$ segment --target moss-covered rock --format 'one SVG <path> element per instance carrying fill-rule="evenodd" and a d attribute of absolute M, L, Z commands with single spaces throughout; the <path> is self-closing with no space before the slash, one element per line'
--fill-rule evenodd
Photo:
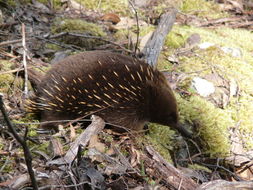
<path fill-rule="evenodd" d="M 214 18 L 212 19 L 223 17 L 227 14 L 221 12 L 221 10 L 218 4 L 213 1 L 197 0 L 182 0 L 181 3 L 180 10 L 185 13 L 189 14 L 194 14 L 199 17 L 210 18 Z"/>
<path fill-rule="evenodd" d="M 0 4 L 2 3 L 6 5 L 7 6 L 11 7 L 15 7 L 20 5 L 24 5 L 32 3 L 32 0 L 17 0 L 19 1 L 15 0 L 0 0 Z M 37 1 L 44 4 L 48 4 L 48 0 L 39 0 Z M 53 3 L 53 5 L 57 5 L 55 4 L 59 5 L 60 1 L 61 0 L 54 0 Z"/>
<path fill-rule="evenodd" d="M 1 74 L 0 77 L 0 92 L 7 92 L 10 87 L 10 86 L 14 81 L 14 76 L 10 73 L 6 73 L 8 74 Z M 0 60 L 0 66 L 1 64 L 0 72 L 4 72 L 3 73 L 9 70 L 10 70 L 10 68 L 12 64 L 13 63 L 4 60 Z"/>
<path fill-rule="evenodd" d="M 167 160 L 171 162 L 171 158 L 170 153 L 169 151 L 176 147 L 174 147 L 174 143 L 175 137 L 174 139 L 175 131 L 171 129 L 167 126 L 164 126 L 156 124 L 150 124 L 149 127 L 149 133 L 146 137 L 146 138 L 151 145 Z"/>
<path fill-rule="evenodd" d="M 244 144 L 246 150 L 249 150 L 253 148 L 253 119 L 252 115 L 253 111 L 253 96 L 242 92 L 241 96 L 238 98 L 234 97 L 229 105 L 227 109 L 231 111 L 232 117 L 235 122 L 235 125 L 239 131 L 241 135 L 240 139 Z"/>
<path fill-rule="evenodd" d="M 52 33 L 70 32 L 84 35 L 105 38 L 106 34 L 103 30 L 103 28 L 93 23 L 87 22 L 83 20 L 79 19 L 56 19 L 52 27 Z M 86 37 L 80 37 L 68 35 L 64 35 L 61 39 L 64 43 L 75 45 L 86 48 L 87 49 L 91 49 L 95 47 L 103 44 L 104 42 L 99 39 L 97 39 L 90 37 L 84 38 Z"/>
<path fill-rule="evenodd" d="M 186 42 L 186 40 L 190 35 L 191 34 L 190 32 L 186 32 L 184 29 L 184 27 L 178 25 L 174 25 L 168 36 L 166 37 L 164 45 L 171 49 L 176 49 L 182 47 L 183 47 Z"/>
<path fill-rule="evenodd" d="M 178 58 L 180 64 L 174 65 L 163 59 L 159 64 L 161 69 L 170 69 L 185 74 L 184 80 L 180 81 L 177 86 L 180 91 L 188 92 L 189 96 L 185 97 L 177 95 L 178 104 L 182 123 L 186 122 L 196 127 L 197 134 L 201 137 L 204 150 L 212 155 L 224 157 L 230 153 L 231 148 L 230 135 L 229 131 L 236 126 L 240 134 L 239 138 L 243 142 L 243 146 L 246 151 L 253 148 L 253 120 L 250 115 L 253 111 L 252 101 L 253 89 L 252 85 L 253 71 L 253 61 L 252 52 L 253 46 L 250 39 L 253 39 L 253 34 L 246 30 L 240 29 L 220 28 L 214 30 L 210 29 L 186 26 L 175 26 L 167 38 L 165 45 L 169 48 L 162 54 L 167 56 L 171 55 L 179 48 L 183 47 L 186 40 L 189 36 L 196 33 L 200 35 L 201 39 L 200 43 L 209 42 L 214 45 L 204 49 L 198 49 L 198 46 L 191 50 L 193 52 L 185 56 L 181 54 Z M 192 78 L 196 76 L 204 78 L 214 73 L 227 82 L 235 81 L 241 92 L 234 96 L 230 97 L 227 105 L 223 109 L 219 108 L 211 102 L 197 95 L 195 91 L 191 88 L 191 84 Z M 229 53 L 223 52 L 222 47 L 236 48 L 241 52 L 241 55 L 236 57 Z"/>
<path fill-rule="evenodd" d="M 61 0 L 54 0 L 50 2 L 53 8 L 58 10 L 61 9 L 62 4 L 63 4 Z M 48 5 L 49 3 L 49 1 L 47 0 L 38 0 L 38 2 L 43 3 L 41 4 Z"/>
<path fill-rule="evenodd" d="M 100 10 L 101 12 L 108 13 L 118 13 L 122 15 L 125 15 L 129 14 L 129 9 L 128 0 L 92 0 L 94 1 L 86 0 L 79 0 L 78 2 L 84 6 L 85 8 L 93 10 Z"/>
<path fill-rule="evenodd" d="M 230 152 L 230 146 L 229 133 L 228 129 L 233 126 L 234 123 L 229 112 L 229 111 L 224 110 L 217 108 L 211 103 L 198 96 L 191 96 L 188 100 L 184 99 L 177 95 L 177 100 L 179 105 L 180 119 L 182 123 L 188 122 L 189 123 L 196 126 L 196 129 L 199 134 L 198 134 L 203 140 L 202 142 L 204 146 L 205 151 L 212 155 L 227 156 Z"/>

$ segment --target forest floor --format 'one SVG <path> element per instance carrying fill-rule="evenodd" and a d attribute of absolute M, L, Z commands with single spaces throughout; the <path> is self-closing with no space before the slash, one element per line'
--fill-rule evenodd
<path fill-rule="evenodd" d="M 177 1 L 125 1 L 121 0 L 99 1 L 63 1 L 25 0 L 21 1 L 9 0 L 0 0 L 0 92 L 4 105 L 0 114 L 0 189 L 40 189 L 179 189 L 183 190 L 204 189 L 253 189 L 253 35 L 253 3 L 249 1 L 230 0 L 224 1 L 187 0 Z M 120 134 L 108 129 L 100 118 L 92 117 L 92 123 L 84 131 L 80 122 L 61 125 L 57 133 L 40 129 L 38 118 L 25 112 L 24 103 L 34 92 L 29 80 L 24 80 L 26 67 L 45 73 L 51 66 L 69 55 L 88 50 L 111 50 L 132 56 L 140 55 L 143 48 L 157 26 L 161 15 L 172 7 L 179 9 L 173 28 L 166 38 L 158 63 L 158 69 L 164 73 L 177 98 L 181 122 L 193 132 L 193 139 L 187 139 L 171 129 L 153 124 L 139 133 L 129 132 Z M 5 113 L 13 125 L 6 123 Z M 36 178 L 35 182 L 30 180 L 31 175 Z M 33 167 L 34 174 L 28 168 Z M 28 161 L 24 158 L 28 155 Z"/>

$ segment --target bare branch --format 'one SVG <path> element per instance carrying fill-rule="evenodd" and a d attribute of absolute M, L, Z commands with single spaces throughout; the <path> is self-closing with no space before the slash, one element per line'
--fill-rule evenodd
<path fill-rule="evenodd" d="M 134 52 L 136 56 L 137 52 L 139 41 L 139 35 L 140 31 L 139 22 L 138 13 L 131 0 L 129 0 L 129 2 L 131 6 L 134 11 L 136 20 L 137 30 L 137 36 Z"/>
<path fill-rule="evenodd" d="M 232 182 L 227 181 L 223 180 L 215 180 L 202 184 L 199 188 L 198 186 L 197 190 L 214 190 L 231 189 L 238 189 L 251 190 L 253 186 L 253 182 L 252 181 L 248 181 Z"/>
<path fill-rule="evenodd" d="M 70 164 L 75 158 L 77 156 L 78 150 L 78 149 L 80 145 L 84 147 L 87 145 L 90 140 L 90 138 L 94 135 L 98 134 L 104 128 L 105 124 L 105 123 L 100 117 L 93 115 L 92 118 L 92 122 L 85 130 L 75 141 L 71 146 L 70 148 L 64 157 L 56 160 L 51 161 L 50 164 L 61 164 L 66 163 Z"/>
<path fill-rule="evenodd" d="M 28 79 L 27 64 L 26 60 L 27 54 L 26 56 L 27 51 L 26 46 L 25 31 L 25 26 L 23 22 L 22 25 L 22 38 L 23 54 L 23 59 L 24 71 L 25 75 L 24 86 L 24 92 L 26 99 L 28 95 Z"/>
<path fill-rule="evenodd" d="M 4 107 L 3 98 L 2 100 L 2 96 L 0 93 L 0 109 L 3 115 L 5 121 L 7 125 L 9 130 L 17 141 L 20 143 L 23 149 L 24 153 L 24 155 L 27 167 L 30 177 L 32 185 L 34 190 L 38 190 L 38 186 L 33 169 L 32 168 L 32 156 L 28 146 L 27 147 L 26 139 L 27 131 L 26 129 L 25 136 L 24 138 L 23 138 L 19 136 L 15 128 L 9 118 Z"/>
<path fill-rule="evenodd" d="M 172 10 L 166 13 L 161 16 L 160 22 L 156 30 L 151 37 L 144 48 L 142 52 L 143 53 L 148 64 L 153 66 L 156 67 L 157 63 L 158 57 L 161 51 L 166 37 L 169 31 L 171 30 L 176 18 L 177 11 L 176 9 L 172 9 Z"/>

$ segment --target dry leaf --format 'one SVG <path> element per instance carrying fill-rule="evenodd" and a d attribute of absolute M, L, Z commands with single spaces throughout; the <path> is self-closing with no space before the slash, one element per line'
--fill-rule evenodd
<path fill-rule="evenodd" d="M 71 123 L 70 126 L 70 141 L 72 142 L 76 137 L 76 133 L 75 129 Z"/>
<path fill-rule="evenodd" d="M 52 138 L 50 142 L 49 149 L 51 150 L 53 157 L 56 157 L 64 155 L 63 147 L 59 139 L 57 138 Z"/>
<path fill-rule="evenodd" d="M 136 25 L 136 20 L 128 18 L 129 17 L 122 17 L 120 22 L 115 25 L 115 29 L 126 29 L 130 28 L 135 25 Z M 139 26 L 147 26 L 147 23 L 143 21 L 139 21 Z"/>
<path fill-rule="evenodd" d="M 90 140 L 89 145 L 88 147 L 90 148 L 94 148 L 100 152 L 105 152 L 106 147 L 105 144 L 101 143 L 99 140 L 98 135 L 93 135 Z"/>
<path fill-rule="evenodd" d="M 120 22 L 121 20 L 119 16 L 113 13 L 109 13 L 104 15 L 100 18 L 100 20 L 104 21 L 113 22 L 111 23 L 116 24 Z"/>

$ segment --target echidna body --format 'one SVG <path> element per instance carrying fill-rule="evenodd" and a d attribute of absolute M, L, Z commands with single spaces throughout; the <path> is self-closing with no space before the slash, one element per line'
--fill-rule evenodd
<path fill-rule="evenodd" d="M 75 119 L 87 116 L 94 114 L 102 117 L 105 121 L 114 125 L 121 126 L 129 129 L 138 130 L 142 128 L 146 122 L 152 122 L 170 126 L 177 128 L 178 116 L 176 100 L 171 89 L 162 73 L 141 61 L 131 57 L 107 51 L 89 51 L 68 57 L 53 66 L 42 79 L 37 88 L 36 97 L 32 99 L 32 103 L 29 107 L 30 111 L 40 113 L 42 121 L 64 120 Z"/>

